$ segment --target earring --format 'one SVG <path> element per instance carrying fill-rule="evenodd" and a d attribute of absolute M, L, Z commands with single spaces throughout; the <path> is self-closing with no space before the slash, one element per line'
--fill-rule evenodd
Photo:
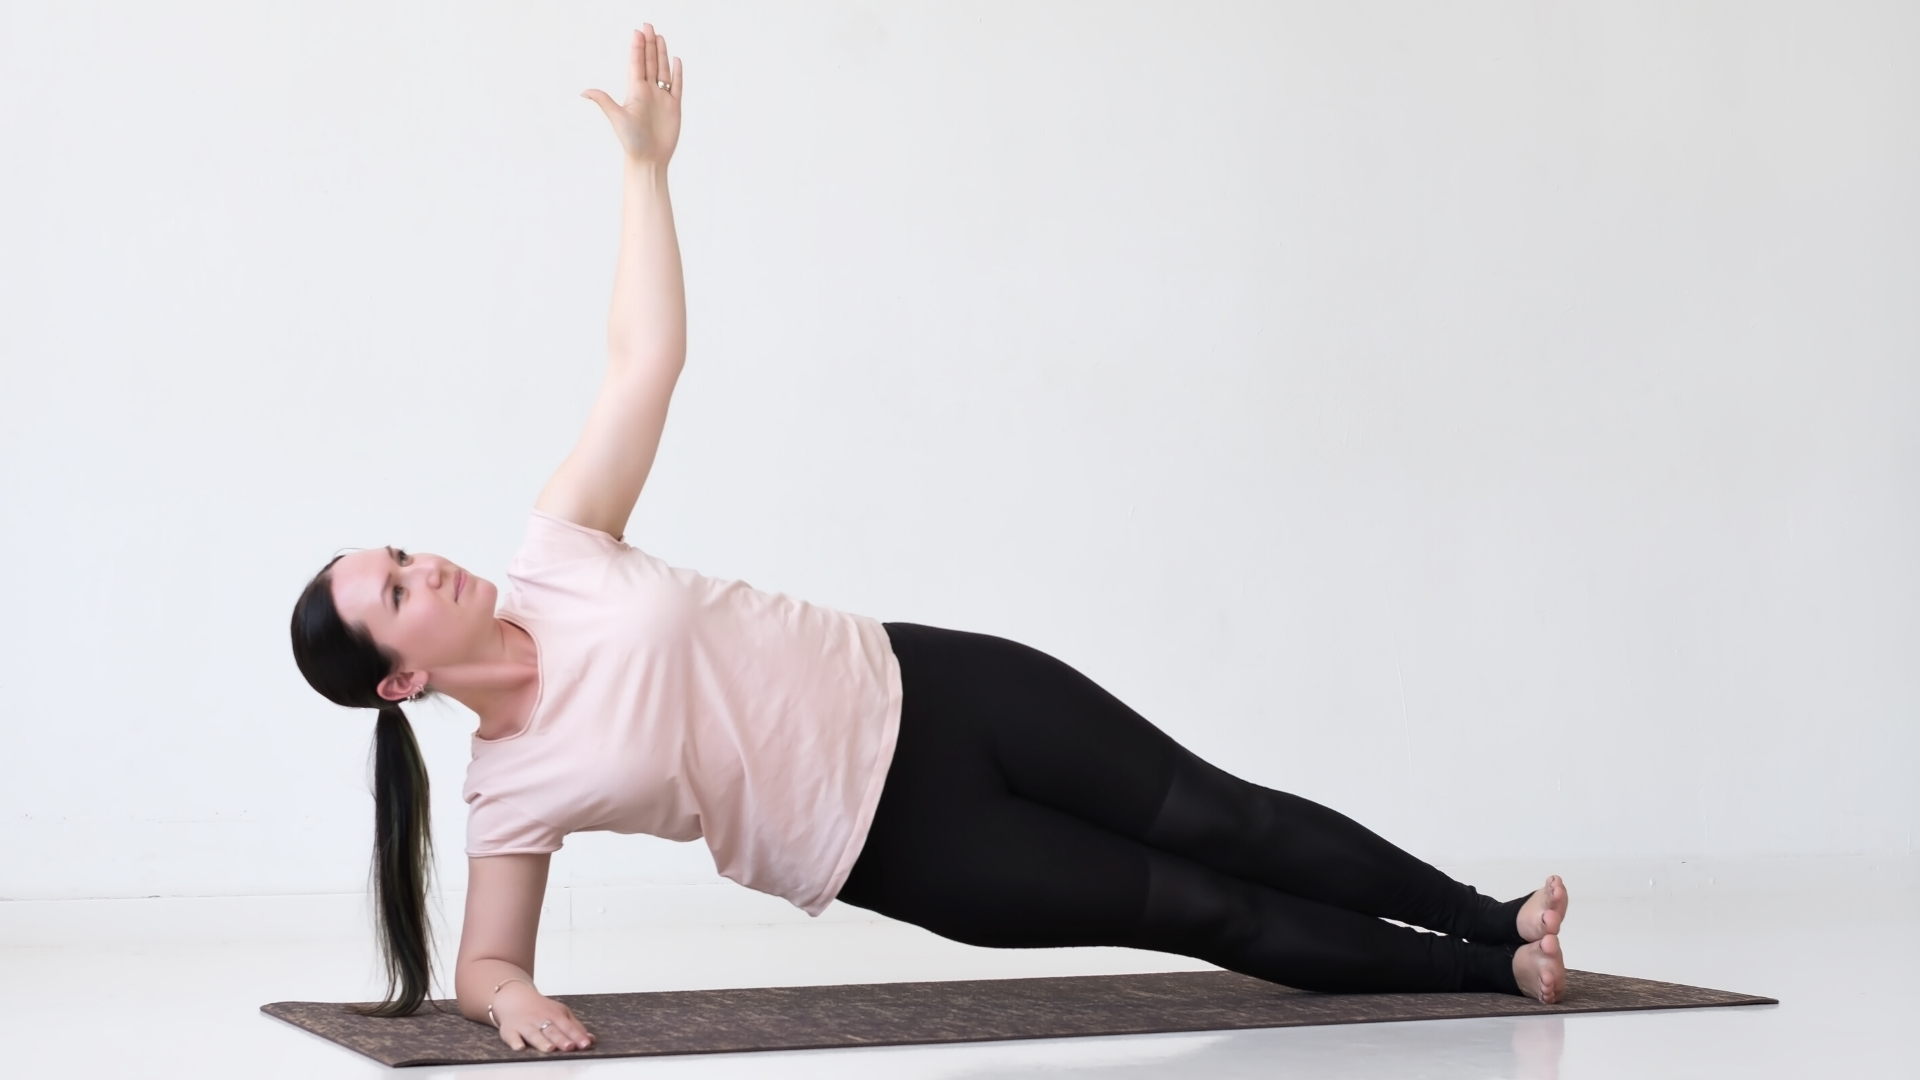
<path fill-rule="evenodd" d="M 425 693 L 425 687 L 423 686 L 415 691 L 409 696 L 405 700 L 409 702 L 416 702 L 422 699 Z"/>

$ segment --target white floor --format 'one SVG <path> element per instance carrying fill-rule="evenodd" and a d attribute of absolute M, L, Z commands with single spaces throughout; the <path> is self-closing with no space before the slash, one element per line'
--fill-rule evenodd
<path fill-rule="evenodd" d="M 1080 1078 L 1243 1077 L 1575 1080 L 1590 1077 L 1920 1077 L 1920 1053 L 1912 1037 L 1920 1000 L 1910 973 L 1920 964 L 1920 892 L 1904 888 L 1837 895 L 1649 897 L 1578 902 L 1566 935 L 1573 966 L 1775 996 L 1781 1006 L 1506 1020 L 1448 1021 L 1208 1034 L 514 1065 L 405 1071 L 420 1080 L 454 1078 L 728 1078 L 1071 1077 Z M 25 1078 L 94 1077 L 370 1077 L 390 1071 L 256 1012 L 266 1000 L 358 998 L 370 987 L 368 944 L 356 939 L 241 945 L 192 944 L 0 949 L 0 1009 L 8 1035 L 0 1075 Z M 542 983 L 552 992 L 1159 970 L 1189 965 L 1146 954 L 1103 950 L 1003 953 L 966 949 L 890 923 L 826 923 L 814 925 L 624 933 L 610 930 L 550 934 L 542 942 Z"/>

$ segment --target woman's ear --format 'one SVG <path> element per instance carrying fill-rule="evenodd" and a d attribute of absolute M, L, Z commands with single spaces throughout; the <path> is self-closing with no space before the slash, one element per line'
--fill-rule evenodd
<path fill-rule="evenodd" d="M 395 672 L 382 679 L 376 688 L 381 697 L 389 701 L 400 702 L 410 698 L 427 684 L 428 678 L 424 672 Z"/>

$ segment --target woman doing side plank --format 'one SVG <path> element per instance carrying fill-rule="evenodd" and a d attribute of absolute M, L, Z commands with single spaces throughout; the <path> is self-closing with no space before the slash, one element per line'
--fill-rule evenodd
<path fill-rule="evenodd" d="M 440 557 L 387 547 L 351 553 L 324 566 L 299 597 L 291 624 L 296 663 L 315 690 L 342 706 L 376 709 L 376 894 L 389 983 L 382 1016 L 415 1011 L 429 990 L 427 776 L 401 703 L 440 692 L 479 716 L 467 779 L 469 888 L 454 981 L 461 1010 L 516 1048 L 585 1049 L 593 1035 L 533 983 L 535 933 L 551 855 L 571 831 L 606 830 L 707 842 L 721 874 L 817 914 L 837 898 L 972 944 L 1011 947 L 1122 945 L 1182 954 L 1291 986 L 1320 991 L 1500 991 L 1556 1001 L 1565 981 L 1558 937 L 1568 895 L 1557 877 L 1529 896 L 1495 903 L 1328 808 L 1238 779 L 1196 757 L 1068 665 L 1001 638 L 863 618 L 670 566 L 621 540 L 653 461 L 685 353 L 685 300 L 666 175 L 681 124 L 682 66 L 650 26 L 633 35 L 625 103 L 591 90 L 625 152 L 623 215 L 604 381 L 577 444 L 540 493 L 503 590 Z"/>

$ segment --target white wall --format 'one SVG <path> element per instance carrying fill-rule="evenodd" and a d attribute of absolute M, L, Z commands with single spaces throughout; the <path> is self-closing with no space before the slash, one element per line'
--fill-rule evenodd
<path fill-rule="evenodd" d="M 674 175 L 691 302 L 690 363 L 633 538 L 669 560 L 879 616 L 1005 633 L 1075 662 L 1196 749 L 1251 778 L 1331 802 L 1435 861 L 1913 854 L 1920 815 L 1920 124 L 1920 8 L 1909 3 L 1103 4 L 792 5 L 0 3 L 0 563 L 6 574 L 0 638 L 0 897 L 341 892 L 364 882 L 370 820 L 364 757 L 372 720 L 323 703 L 294 672 L 283 627 L 298 586 L 340 546 L 403 543 L 500 575 L 537 486 L 570 443 L 597 379 L 617 211 L 617 152 L 583 86 L 618 87 L 624 30 L 650 17 L 687 59 L 686 130 Z M 595 835 L 559 856 L 559 882 L 705 881 L 703 849 Z M 465 718 L 449 705 L 422 710 L 447 853 L 459 851 Z"/>

